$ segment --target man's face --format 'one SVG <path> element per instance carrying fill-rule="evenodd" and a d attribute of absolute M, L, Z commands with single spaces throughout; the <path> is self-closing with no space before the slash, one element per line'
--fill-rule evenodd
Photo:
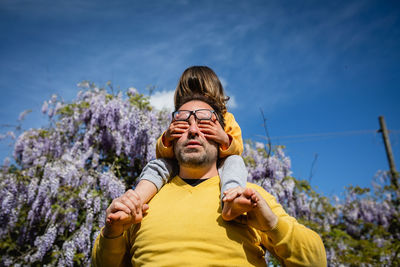
<path fill-rule="evenodd" d="M 207 140 L 204 136 L 199 130 L 195 116 L 191 115 L 188 120 L 189 125 L 189 129 L 178 139 L 174 141 L 174 150 L 175 156 L 181 166 L 196 168 L 197 167 L 207 166 L 210 164 L 216 163 L 218 156 L 218 146 L 215 142 Z M 195 101 L 190 101 L 181 106 L 178 110 L 188 110 L 192 111 L 200 109 L 212 109 L 207 103 L 197 100 L 193 100 Z"/>

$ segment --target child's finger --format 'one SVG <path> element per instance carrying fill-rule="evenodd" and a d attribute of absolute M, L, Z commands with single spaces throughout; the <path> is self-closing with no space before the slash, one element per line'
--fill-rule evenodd
<path fill-rule="evenodd" d="M 187 129 L 179 128 L 175 129 L 174 128 L 171 132 L 171 136 L 173 134 L 180 133 L 181 134 L 187 131 Z"/>
<path fill-rule="evenodd" d="M 170 131 L 173 132 L 178 130 L 182 130 L 184 131 L 188 129 L 190 127 L 187 125 L 174 125 L 170 127 Z"/>
<path fill-rule="evenodd" d="M 208 129 L 214 132 L 217 132 L 218 130 L 217 126 L 214 124 L 215 125 L 209 124 L 202 124 L 204 125 L 199 125 L 199 129 Z"/>
<path fill-rule="evenodd" d="M 189 127 L 189 126 L 188 122 L 177 122 L 173 124 L 175 127 Z"/>
<path fill-rule="evenodd" d="M 206 125 L 210 127 L 215 128 L 219 127 L 222 128 L 220 125 L 219 121 L 217 120 L 208 120 L 206 121 L 205 122 L 204 120 L 203 125 Z"/>
<path fill-rule="evenodd" d="M 211 123 L 213 121 L 209 120 L 199 120 L 199 125 L 206 125 Z"/>
<path fill-rule="evenodd" d="M 221 127 L 222 129 L 222 127 L 219 121 L 217 120 L 213 121 L 213 123 L 217 126 Z"/>
<path fill-rule="evenodd" d="M 199 133 L 202 138 L 206 138 L 203 132 L 200 131 Z"/>
<path fill-rule="evenodd" d="M 211 121 L 204 121 L 206 122 L 202 122 L 199 124 L 200 126 L 209 127 L 216 128 L 218 126 L 215 122 Z"/>
<path fill-rule="evenodd" d="M 123 212 L 115 212 L 117 213 L 112 213 L 107 216 L 107 222 L 111 222 L 118 221 L 120 219 L 121 215 L 122 214 L 119 214 Z"/>
<path fill-rule="evenodd" d="M 122 211 L 120 211 L 118 212 L 109 214 L 107 217 L 107 223 L 118 222 L 116 221 L 122 222 L 130 220 L 131 217 L 132 216 Z"/>
<path fill-rule="evenodd" d="M 213 129 L 215 128 L 211 125 L 207 124 L 201 124 L 197 126 L 200 128 L 198 129 Z"/>
<path fill-rule="evenodd" d="M 200 129 L 200 131 L 204 134 L 211 135 L 215 135 L 215 132 L 210 129 Z"/>
<path fill-rule="evenodd" d="M 235 199 L 236 197 L 240 196 L 240 193 L 239 192 L 235 190 L 235 191 L 228 193 L 230 194 L 225 195 L 225 198 L 224 196 L 223 201 L 231 201 Z"/>
<path fill-rule="evenodd" d="M 183 135 L 180 133 L 178 134 L 173 134 L 170 136 L 174 139 L 178 139 Z"/>
<path fill-rule="evenodd" d="M 217 141 L 217 137 L 215 135 L 211 134 L 207 134 L 203 133 L 203 134 L 205 138 L 210 140 Z"/>
<path fill-rule="evenodd" d="M 186 125 L 184 124 L 188 125 L 188 122 L 186 121 L 174 121 L 170 124 L 175 125 Z"/>
<path fill-rule="evenodd" d="M 222 193 L 225 195 L 226 195 L 236 190 L 236 188 L 231 188 L 226 190 Z"/>
<path fill-rule="evenodd" d="M 186 132 L 189 128 L 179 128 L 175 129 L 172 133 L 181 133 L 182 134 Z"/>
<path fill-rule="evenodd" d="M 186 129 L 190 128 L 188 127 L 190 126 L 186 123 L 187 124 L 179 125 L 178 124 L 177 128 Z"/>

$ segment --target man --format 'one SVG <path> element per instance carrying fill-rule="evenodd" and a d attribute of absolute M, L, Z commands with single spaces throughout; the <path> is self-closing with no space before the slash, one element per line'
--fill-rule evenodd
<path fill-rule="evenodd" d="M 223 120 L 220 111 L 209 99 L 199 96 L 194 96 L 182 102 L 178 110 L 187 117 L 189 128 L 178 140 L 174 141 L 174 152 L 179 164 L 179 174 L 163 187 L 148 204 L 143 205 L 137 194 L 132 189 L 113 201 L 106 212 L 107 219 L 106 224 L 96 241 L 92 254 L 93 265 L 98 266 L 229 266 L 266 266 L 264 255 L 266 249 L 276 256 L 285 266 L 326 266 L 326 258 L 324 246 L 319 236 L 314 232 L 300 224 L 286 213 L 273 197 L 259 186 L 248 183 L 247 188 L 236 188 L 228 192 L 227 197 L 232 201 L 238 201 L 246 214 L 242 216 L 245 220 L 227 222 L 221 218 L 221 205 L 219 195 L 219 178 L 217 169 L 218 145 L 206 139 L 199 129 L 197 123 L 199 119 Z M 204 113 L 198 110 L 210 110 Z"/>

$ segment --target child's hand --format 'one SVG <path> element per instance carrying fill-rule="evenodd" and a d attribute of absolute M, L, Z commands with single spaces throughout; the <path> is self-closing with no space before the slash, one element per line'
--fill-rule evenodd
<path fill-rule="evenodd" d="M 214 141 L 220 144 L 222 149 L 225 150 L 229 148 L 231 140 L 220 124 L 218 120 L 213 121 L 211 120 L 202 120 L 198 122 L 198 126 L 200 130 L 204 135 L 206 138 Z"/>
<path fill-rule="evenodd" d="M 187 131 L 189 127 L 189 123 L 186 121 L 173 121 L 171 123 L 163 136 L 163 142 L 165 146 L 169 147 L 172 145 L 172 141 L 181 137 L 183 133 Z"/>

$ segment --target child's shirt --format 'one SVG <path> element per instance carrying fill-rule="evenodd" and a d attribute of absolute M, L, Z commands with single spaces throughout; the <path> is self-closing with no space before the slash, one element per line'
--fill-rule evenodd
<path fill-rule="evenodd" d="M 232 113 L 226 112 L 224 115 L 225 126 L 224 130 L 228 135 L 231 142 L 230 146 L 226 150 L 222 150 L 220 146 L 219 151 L 219 157 L 224 158 L 230 155 L 240 155 L 243 151 L 243 142 L 240 127 L 236 121 Z M 157 141 L 156 148 L 156 158 L 174 158 L 173 146 L 168 147 L 164 145 L 162 141 L 162 137 L 165 132 L 164 132 Z"/>

